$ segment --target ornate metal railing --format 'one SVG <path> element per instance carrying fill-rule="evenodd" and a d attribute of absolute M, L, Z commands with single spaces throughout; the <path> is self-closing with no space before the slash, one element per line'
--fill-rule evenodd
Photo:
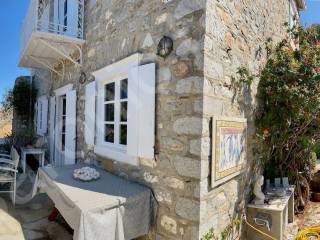
<path fill-rule="evenodd" d="M 49 4 L 52 1 L 38 0 L 30 0 L 27 14 L 24 21 L 20 37 L 20 55 L 22 55 L 31 37 L 32 32 L 36 31 L 68 36 L 74 38 L 83 39 L 83 32 L 84 10 L 84 0 L 68 0 L 77 2 L 78 11 L 77 14 L 70 16 L 68 14 L 68 18 L 72 17 L 76 17 L 77 24 L 73 24 L 73 26 L 67 26 L 63 24 L 63 21 L 58 21 L 59 17 L 55 17 L 58 13 L 54 12 L 53 16 L 49 16 L 52 15 L 52 11 L 50 8 L 54 9 L 53 11 L 60 8 L 58 8 Z M 58 0 L 54 0 L 54 4 L 58 4 Z M 45 14 L 46 9 L 48 11 L 48 15 Z"/>

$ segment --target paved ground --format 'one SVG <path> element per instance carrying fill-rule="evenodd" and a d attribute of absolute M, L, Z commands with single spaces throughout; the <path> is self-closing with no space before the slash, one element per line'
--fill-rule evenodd
<path fill-rule="evenodd" d="M 29 202 L 21 205 L 17 204 L 13 208 L 9 194 L 2 194 L 0 200 L 0 240 L 18 240 L 22 239 L 31 240 L 72 240 L 72 233 L 61 216 L 59 216 L 56 222 L 49 222 L 48 217 L 53 208 L 53 203 L 46 194 L 39 194 Z M 26 180 L 18 189 L 17 195 L 22 196 L 31 191 L 32 185 L 30 181 Z"/>
<path fill-rule="evenodd" d="M 53 208 L 53 204 L 46 194 L 41 194 L 34 198 L 30 203 L 23 205 L 16 205 L 16 207 L 12 206 L 10 199 L 5 198 L 7 207 L 8 209 L 7 213 L 4 211 L 0 212 L 0 223 L 1 219 L 7 219 L 7 216 L 10 215 L 12 222 L 16 222 L 15 227 L 17 233 L 22 229 L 25 240 L 37 240 L 35 239 L 44 240 L 56 240 L 61 239 L 65 240 L 72 239 L 72 235 L 68 231 L 64 224 L 63 220 L 61 218 L 56 222 L 48 222 L 48 216 Z M 23 238 L 18 237 L 13 239 L 23 239 Z M 11 229 L 6 229 L 12 232 L 15 232 Z M 2 238 L 5 239 L 7 240 L 9 238 Z M 1 236 L 0 240 L 2 240 Z"/>
<path fill-rule="evenodd" d="M 294 240 L 296 235 L 298 231 L 306 228 L 316 226 L 320 226 L 320 203 L 312 202 L 310 202 L 304 214 L 296 216 L 295 219 L 294 223 L 288 225 L 288 235 L 287 239 L 290 240 Z"/>

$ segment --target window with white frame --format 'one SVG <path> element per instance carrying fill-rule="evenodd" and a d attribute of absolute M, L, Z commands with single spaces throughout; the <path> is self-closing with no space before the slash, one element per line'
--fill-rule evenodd
<path fill-rule="evenodd" d="M 127 118 L 128 96 L 128 78 L 123 79 L 105 84 L 104 87 L 104 141 L 107 143 L 113 144 L 120 147 L 125 147 L 127 144 Z"/>
<path fill-rule="evenodd" d="M 93 73 L 96 80 L 90 83 L 86 86 L 85 119 L 85 139 L 87 144 L 94 147 L 94 152 L 99 155 L 111 159 L 135 165 L 138 165 L 138 157 L 149 158 L 153 158 L 154 154 L 154 143 L 155 133 L 154 129 L 155 121 L 155 64 L 153 63 L 139 66 L 141 54 L 136 54 L 108 66 Z"/>

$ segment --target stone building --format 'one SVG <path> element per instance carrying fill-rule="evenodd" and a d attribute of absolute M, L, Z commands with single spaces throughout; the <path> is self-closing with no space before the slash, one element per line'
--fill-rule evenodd
<path fill-rule="evenodd" d="M 156 225 L 149 239 L 180 239 L 189 240 L 200 239 L 212 226 L 217 236 L 240 214 L 250 194 L 250 185 L 254 174 L 251 167 L 253 159 L 251 137 L 254 130 L 253 119 L 254 98 L 244 94 L 242 105 L 233 100 L 234 94 L 229 85 L 241 65 L 256 73 L 265 62 L 264 42 L 269 38 L 278 41 L 285 37 L 286 32 L 285 21 L 293 25 L 295 15 L 305 7 L 304 0 L 175 0 L 89 0 L 85 1 L 31 0 L 22 35 L 20 67 L 31 68 L 38 88 L 37 121 L 37 132 L 47 150 L 47 159 L 53 164 L 72 164 L 78 161 L 91 161 L 122 177 L 151 186 L 159 205 Z M 212 150 L 213 146 L 210 122 L 214 116 L 240 117 L 248 120 L 248 151 L 244 173 L 215 187 L 211 187 Z M 173 40 L 173 50 L 166 58 L 157 54 L 158 43 L 165 35 Z M 103 91 L 111 92 L 112 97 L 103 99 Z M 258 82 L 254 83 L 251 90 L 254 94 Z"/>

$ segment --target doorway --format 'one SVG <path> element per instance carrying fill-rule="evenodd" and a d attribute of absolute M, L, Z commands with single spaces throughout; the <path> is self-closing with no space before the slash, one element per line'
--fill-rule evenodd
<path fill-rule="evenodd" d="M 76 91 L 72 90 L 72 86 L 66 86 L 66 87 L 56 90 L 55 103 L 55 111 L 54 118 L 55 122 L 53 131 L 54 137 L 54 144 L 52 144 L 54 155 L 54 164 L 58 166 L 66 165 L 75 164 L 76 138 Z"/>

